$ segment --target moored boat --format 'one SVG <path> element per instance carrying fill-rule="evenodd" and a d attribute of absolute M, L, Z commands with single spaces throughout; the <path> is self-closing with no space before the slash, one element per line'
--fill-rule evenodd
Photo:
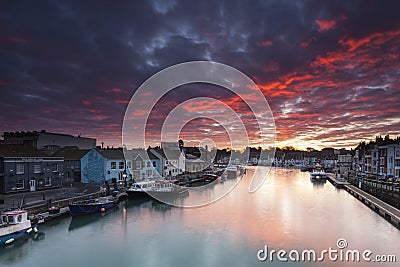
<path fill-rule="evenodd" d="M 126 191 L 129 197 L 129 198 L 133 198 L 162 197 L 175 197 L 188 192 L 188 188 L 178 186 L 170 182 L 165 180 L 161 180 L 157 181 L 151 180 L 153 181 L 146 181 L 135 183 Z"/>
<path fill-rule="evenodd" d="M 321 165 L 316 165 L 313 169 L 310 175 L 310 176 L 311 181 L 325 181 L 327 179 L 327 175 Z"/>
<path fill-rule="evenodd" d="M 25 210 L 14 210 L 12 211 L 1 212 L 0 217 L 0 246 L 8 245 L 19 239 L 26 237 L 33 233 L 37 232 L 36 226 L 32 226 L 31 222 L 28 218 L 28 212 Z"/>
<path fill-rule="evenodd" d="M 94 213 L 101 212 L 103 212 L 114 207 L 119 203 L 119 199 L 116 197 L 110 196 L 106 196 L 108 197 L 102 197 L 95 199 L 90 199 L 79 201 L 73 202 L 73 203 L 69 205 L 69 209 L 72 216 L 76 216 Z"/>

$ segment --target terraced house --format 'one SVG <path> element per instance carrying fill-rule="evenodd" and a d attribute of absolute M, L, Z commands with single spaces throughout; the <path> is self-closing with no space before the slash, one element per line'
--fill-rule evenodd
<path fill-rule="evenodd" d="M 41 189 L 48 189 L 62 186 L 63 180 L 63 173 L 64 161 L 63 157 L 59 157 L 49 156 L 42 151 L 23 145 L 8 145 L 0 145 L 0 193 L 6 194 L 6 193 L 30 191 L 35 191 Z"/>

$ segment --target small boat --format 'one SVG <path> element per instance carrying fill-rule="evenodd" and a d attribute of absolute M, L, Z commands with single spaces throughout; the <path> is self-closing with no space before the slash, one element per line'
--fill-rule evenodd
<path fill-rule="evenodd" d="M 76 216 L 94 213 L 101 212 L 105 212 L 105 211 L 114 207 L 119 203 L 119 199 L 116 197 L 110 196 L 106 196 L 108 197 L 102 197 L 95 199 L 92 198 L 85 200 L 73 202 L 72 204 L 69 204 L 69 209 L 72 216 Z"/>
<path fill-rule="evenodd" d="M 127 195 L 128 193 L 128 198 L 145 198 L 149 197 L 149 193 L 148 195 L 147 191 L 151 190 L 154 186 L 155 181 L 145 181 L 141 182 L 138 182 L 131 185 L 131 187 L 126 190 Z"/>
<path fill-rule="evenodd" d="M 130 198 L 137 198 L 158 197 L 175 197 L 188 192 L 188 188 L 178 186 L 168 181 L 164 180 L 154 181 L 147 181 L 135 183 L 129 188 L 126 192 Z"/>
<path fill-rule="evenodd" d="M 28 212 L 25 210 L 15 210 L 9 211 L 1 212 L 0 217 L 0 246 L 8 245 L 19 239 L 26 237 L 33 233 L 37 232 L 36 226 L 32 226 L 31 222 L 28 218 Z"/>
<path fill-rule="evenodd" d="M 327 175 L 322 167 L 318 163 L 313 169 L 310 175 L 311 182 L 312 181 L 325 181 L 327 179 Z"/>

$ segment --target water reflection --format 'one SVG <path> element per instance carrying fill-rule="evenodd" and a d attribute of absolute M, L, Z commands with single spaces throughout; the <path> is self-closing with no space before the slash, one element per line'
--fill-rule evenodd
<path fill-rule="evenodd" d="M 99 267 L 124 266 L 244 266 L 287 265 L 291 263 L 273 262 L 259 262 L 255 254 L 267 244 L 271 249 L 311 249 L 320 250 L 335 246 L 337 239 L 345 237 L 351 249 L 369 249 L 375 253 L 397 253 L 397 248 L 400 241 L 400 232 L 386 221 L 344 190 L 337 190 L 330 183 L 320 184 L 312 184 L 307 173 L 302 173 L 298 170 L 289 170 L 273 168 L 270 175 L 258 192 L 249 195 L 248 188 L 252 173 L 251 168 L 230 194 L 213 204 L 197 208 L 178 208 L 150 199 L 128 200 L 120 204 L 118 208 L 103 215 L 98 214 L 76 218 L 61 219 L 55 225 L 43 225 L 40 230 L 46 232 L 46 238 L 38 242 L 31 240 L 9 249 L 0 250 L 0 265 L 24 267 L 49 266 L 67 267 L 74 266 L 94 266 Z M 222 191 L 237 181 L 228 179 L 222 183 L 215 184 L 212 189 L 191 191 L 189 196 L 175 200 L 184 203 L 193 201 L 197 198 L 212 197 L 218 190 Z M 331 266 L 330 261 L 313 265 Z M 365 266 L 366 263 L 353 263 L 352 266 Z M 297 264 L 309 266 L 314 264 Z"/>

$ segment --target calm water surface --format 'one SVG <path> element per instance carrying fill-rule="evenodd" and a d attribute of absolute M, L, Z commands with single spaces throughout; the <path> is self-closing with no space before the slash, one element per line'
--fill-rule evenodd
<path fill-rule="evenodd" d="M 286 265 L 309 266 L 335 266 L 339 265 L 366 266 L 366 262 L 354 263 L 332 262 L 327 259 L 319 263 L 281 262 L 275 258 L 273 262 L 268 261 L 262 262 L 257 259 L 257 251 L 267 246 L 271 249 L 297 250 L 312 249 L 318 252 L 331 247 L 336 249 L 336 241 L 340 238 L 345 238 L 348 244 L 348 249 L 371 250 L 374 254 L 395 254 L 400 261 L 400 231 L 345 191 L 335 189 L 329 182 L 317 185 L 310 183 L 309 174 L 295 170 L 273 168 L 263 186 L 255 194 L 249 194 L 247 190 L 251 178 L 252 170 L 248 170 L 247 174 L 230 194 L 215 203 L 199 208 L 176 208 L 153 201 L 131 201 L 120 204 L 119 208 L 108 212 L 104 215 L 97 215 L 71 219 L 67 218 L 54 221 L 39 228 L 45 235 L 41 241 L 28 240 L 0 250 L 0 266 L 34 267 L 39 266 L 75 267 L 80 266 L 195 266 L 279 266 Z M 204 192 L 192 193 L 187 199 L 179 200 L 184 202 L 205 194 L 213 194 L 237 182 L 229 179 Z M 386 266 L 397 266 L 396 263 L 386 263 Z M 370 263 L 370 267 L 378 264 Z"/>

